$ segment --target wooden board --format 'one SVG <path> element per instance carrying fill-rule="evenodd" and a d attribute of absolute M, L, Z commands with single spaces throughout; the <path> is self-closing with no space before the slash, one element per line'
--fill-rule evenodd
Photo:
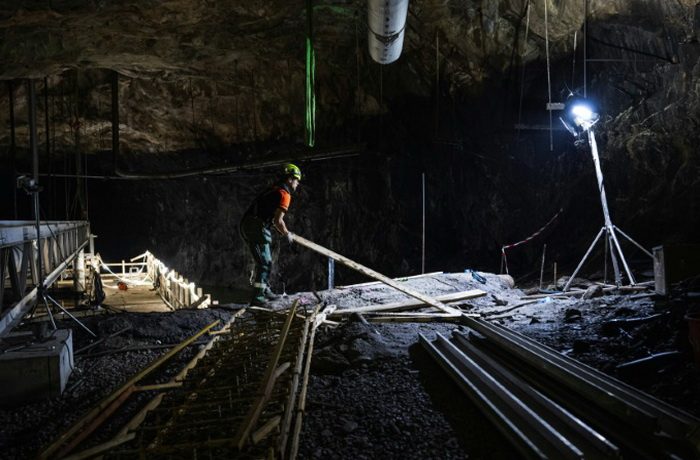
<path fill-rule="evenodd" d="M 459 310 L 452 308 L 437 300 L 412 289 L 386 276 L 360 264 L 346 257 L 334 252 L 298 235 L 294 234 L 292 236 L 293 241 L 303 246 L 315 251 L 365 275 L 382 282 L 410 296 L 420 300 L 424 303 L 434 307 L 444 312 L 454 314 L 461 314 Z"/>
<path fill-rule="evenodd" d="M 411 279 L 415 279 L 443 274 L 445 272 L 437 271 L 433 272 L 410 276 L 394 278 L 394 281 L 401 282 Z M 337 286 L 336 289 L 345 289 L 365 287 L 381 284 L 383 283 L 380 281 L 371 281 L 373 282 L 368 282 L 349 285 Z"/>
<path fill-rule="evenodd" d="M 364 313 L 390 311 L 398 311 L 415 309 L 426 305 L 422 301 L 416 300 L 409 300 L 409 301 L 389 303 L 347 309 L 335 310 L 331 316 L 349 315 L 355 313 Z M 487 292 L 476 289 L 474 290 L 465 291 L 447 294 L 435 297 L 436 300 L 445 303 L 465 300 L 484 296 Z"/>

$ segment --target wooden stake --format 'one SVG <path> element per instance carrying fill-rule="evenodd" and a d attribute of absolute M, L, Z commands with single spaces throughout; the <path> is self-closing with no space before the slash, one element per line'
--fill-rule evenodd
<path fill-rule="evenodd" d="M 542 289 L 543 281 L 544 268 L 545 260 L 546 248 L 547 246 L 548 245 L 544 244 L 542 257 L 541 268 L 539 284 L 539 289 L 541 290 Z"/>

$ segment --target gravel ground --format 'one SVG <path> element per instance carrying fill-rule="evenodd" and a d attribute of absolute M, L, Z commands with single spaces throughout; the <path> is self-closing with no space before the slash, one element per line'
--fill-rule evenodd
<path fill-rule="evenodd" d="M 420 333 L 432 338 L 437 333 L 448 335 L 459 325 L 436 323 L 367 324 L 352 317 L 335 328 L 322 326 L 317 335 L 299 454 L 300 458 L 325 459 L 403 458 L 477 458 L 510 459 L 518 457 L 487 419 L 465 400 L 447 375 L 429 358 L 417 341 Z M 497 321 L 699 416 L 700 412 L 700 377 L 689 350 L 684 313 L 700 306 L 686 298 L 667 301 L 597 293 L 591 299 L 543 299 L 515 309 Z M 74 388 L 59 398 L 0 411 L 0 457 L 5 458 L 29 458 L 98 401 L 165 351 L 150 350 L 118 353 L 96 357 L 76 357 L 76 369 L 67 385 Z M 130 325 L 131 329 L 89 351 L 95 354 L 128 346 L 179 343 L 215 319 L 227 319 L 231 312 L 223 308 L 158 314 L 122 314 L 88 318 L 86 322 L 103 337 Z M 470 312 L 497 312 L 520 305 L 523 291 L 509 288 L 502 277 L 482 273 L 487 282 L 483 285 L 469 273 L 435 275 L 405 282 L 415 289 L 433 296 L 476 288 L 486 290 L 486 296 L 461 302 L 460 308 Z M 318 298 L 341 309 L 371 304 L 407 300 L 406 296 L 381 285 L 291 295 L 270 305 L 281 310 L 296 298 L 308 309 L 318 303 Z M 664 351 L 680 350 L 675 359 L 625 373 L 618 368 L 618 364 Z M 195 351 L 194 346 L 148 382 L 165 382 Z M 75 349 L 90 343 L 87 334 L 73 326 Z M 651 316 L 653 320 L 632 326 L 621 324 L 618 320 Z M 118 429 L 127 419 L 127 415 L 111 423 L 109 432 Z M 126 407 L 133 413 L 138 405 L 130 402 Z"/>
<path fill-rule="evenodd" d="M 433 338 L 435 333 L 449 334 L 456 326 L 449 324 L 381 324 L 371 327 L 359 322 L 352 322 L 318 338 L 308 390 L 309 403 L 301 436 L 299 457 L 316 459 L 327 458 L 421 458 L 458 459 L 472 456 L 508 459 L 517 456 L 490 426 L 471 404 L 454 397 L 459 391 L 446 374 L 431 361 L 417 343 L 419 332 Z"/>
<path fill-rule="evenodd" d="M 59 434 L 73 424 L 98 402 L 167 351 L 167 349 L 121 352 L 91 358 L 88 353 L 75 356 L 75 367 L 63 396 L 16 407 L 0 409 L 0 458 L 16 459 L 33 458 L 42 446 L 46 446 Z M 85 318 L 83 322 L 100 337 L 104 337 L 129 326 L 131 329 L 91 349 L 89 353 L 97 354 L 118 350 L 125 346 L 142 346 L 179 343 L 216 319 L 228 320 L 231 312 L 211 309 L 191 311 L 183 310 L 170 313 L 126 313 Z M 118 430 L 139 408 L 139 401 L 147 400 L 151 395 L 144 393 L 130 399 L 123 411 L 111 421 L 110 425 L 85 446 L 99 442 L 107 438 L 112 430 Z M 183 366 L 196 350 L 191 347 L 167 363 L 163 368 L 142 383 L 158 383 L 166 381 Z M 74 335 L 74 351 L 92 342 L 90 336 L 73 322 L 59 322 L 59 328 L 72 328 Z"/>

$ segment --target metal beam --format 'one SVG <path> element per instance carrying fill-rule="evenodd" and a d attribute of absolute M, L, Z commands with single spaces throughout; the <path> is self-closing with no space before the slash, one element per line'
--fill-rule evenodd
<path fill-rule="evenodd" d="M 12 81 L 8 81 L 9 114 L 10 130 L 10 169 L 13 176 L 13 181 L 16 174 L 15 168 L 16 170 L 16 132 L 15 127 L 14 104 L 14 86 Z M 11 185 L 13 192 L 13 217 L 17 219 L 17 189 L 12 183 Z"/>
<path fill-rule="evenodd" d="M 0 247 L 18 246 L 24 243 L 30 243 L 36 240 L 36 231 L 33 221 L 0 220 Z M 51 238 L 60 234 L 73 231 L 81 227 L 88 227 L 88 221 L 42 221 L 40 229 L 40 236 L 42 239 Z"/>
<path fill-rule="evenodd" d="M 20 323 L 25 314 L 27 314 L 35 304 L 37 300 L 38 287 L 34 287 L 29 293 L 12 307 L 0 320 L 0 339 L 7 334 Z M 44 289 L 50 287 L 78 254 L 88 243 L 87 239 L 80 245 L 76 251 L 72 254 L 52 272 L 45 278 L 43 285 Z"/>
<path fill-rule="evenodd" d="M 117 174 L 117 159 L 119 152 L 119 91 L 118 87 L 119 79 L 119 74 L 114 70 L 111 76 L 111 103 L 112 125 L 112 160 L 113 166 L 112 170 L 114 174 Z"/>
<path fill-rule="evenodd" d="M 71 262 L 89 242 L 89 223 L 85 221 L 70 221 L 66 222 L 56 221 L 40 223 L 37 241 L 37 227 L 33 221 L 0 221 L 0 250 L 4 255 L 0 259 L 2 266 L 0 272 L 8 273 L 16 302 L 0 315 L 0 339 L 21 321 L 24 315 L 36 304 L 40 282 L 44 289 L 49 288 Z M 31 272 L 32 290 L 26 295 L 28 272 Z M 42 275 L 50 272 L 44 280 Z"/>

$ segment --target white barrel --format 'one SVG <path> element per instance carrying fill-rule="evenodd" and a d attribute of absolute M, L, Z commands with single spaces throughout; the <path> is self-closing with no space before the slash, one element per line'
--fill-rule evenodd
<path fill-rule="evenodd" d="M 388 64 L 397 60 L 402 51 L 408 6 L 408 0 L 368 0 L 368 41 L 369 53 L 373 60 L 381 64 Z"/>
<path fill-rule="evenodd" d="M 369 51 L 370 55 L 375 62 L 382 64 L 389 64 L 395 61 L 400 57 L 402 50 L 404 35 L 404 30 L 395 36 L 395 39 L 390 41 L 382 41 L 381 38 L 369 31 L 368 39 Z"/>
<path fill-rule="evenodd" d="M 405 26 L 408 8 L 408 0 L 368 0 L 368 25 L 370 30 L 377 34 L 384 36 L 396 35 L 403 30 Z"/>

